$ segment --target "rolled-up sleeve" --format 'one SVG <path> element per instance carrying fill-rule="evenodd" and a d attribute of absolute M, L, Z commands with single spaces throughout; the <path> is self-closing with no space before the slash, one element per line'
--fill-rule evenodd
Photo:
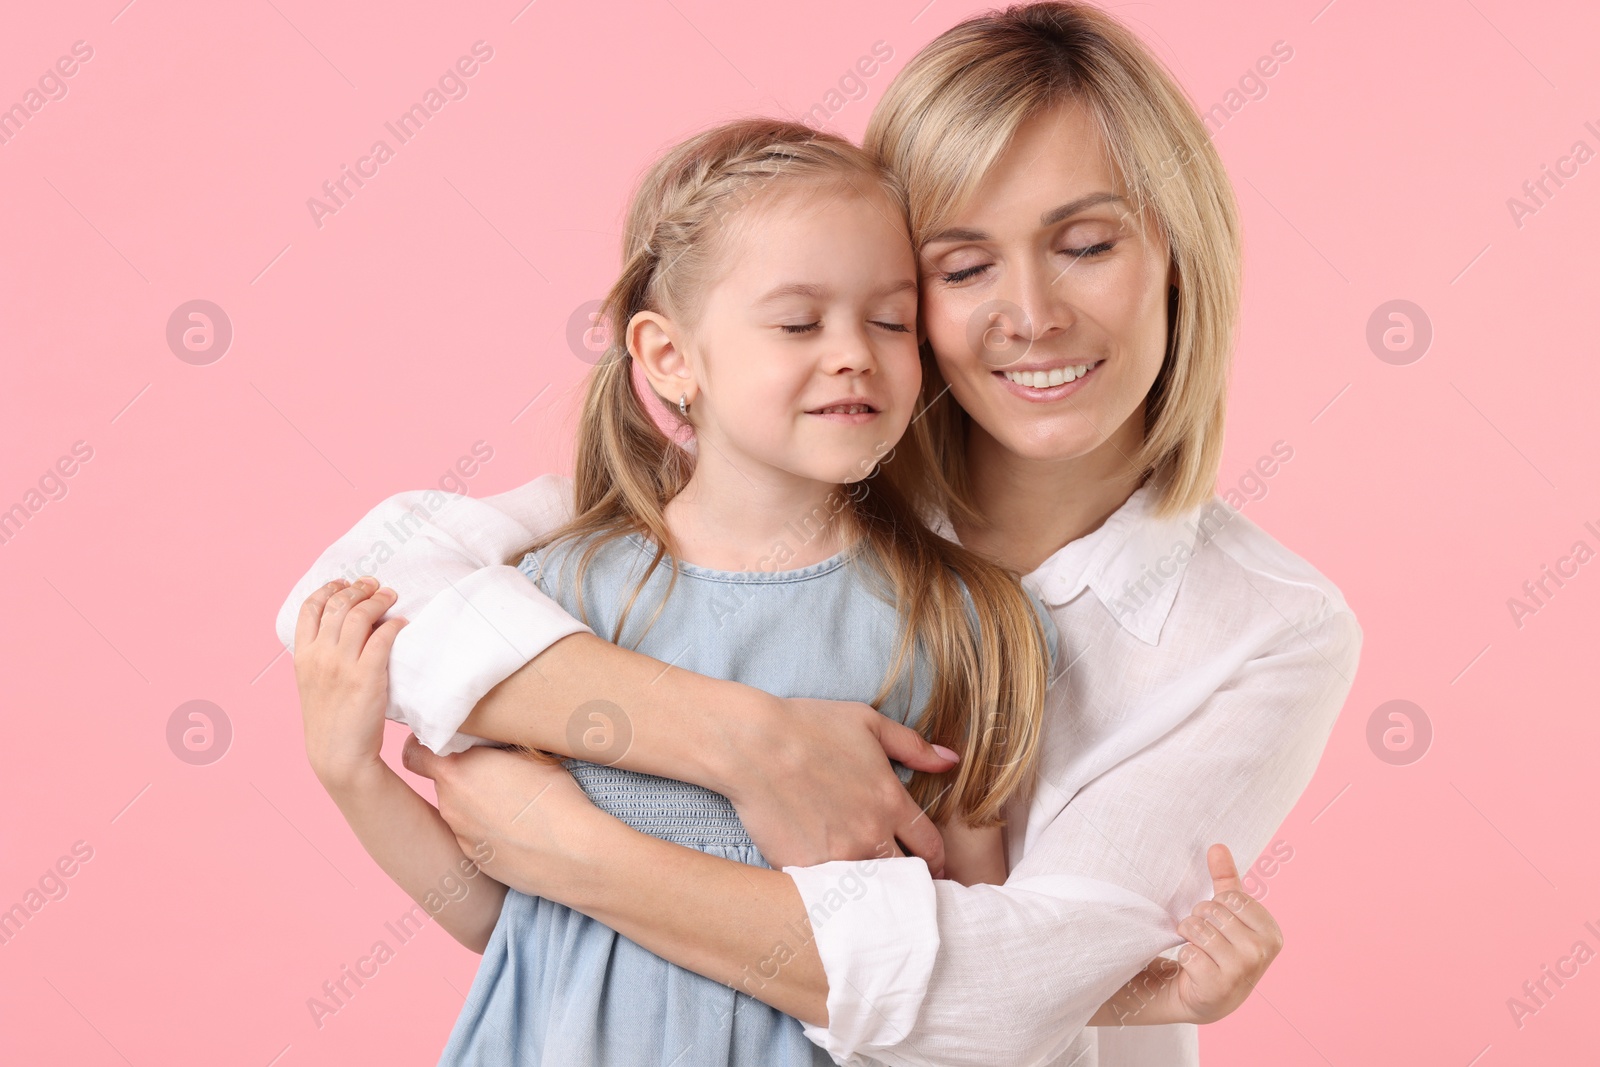
<path fill-rule="evenodd" d="M 480 499 L 428 490 L 399 493 L 381 502 L 324 551 L 294 587 L 276 615 L 277 637 L 292 653 L 297 616 L 308 595 L 330 580 L 372 575 L 399 595 L 387 614 L 408 619 L 391 651 L 388 717 L 408 725 L 424 745 L 441 754 L 464 750 L 477 740 L 456 730 L 486 692 L 562 637 L 589 630 L 504 559 L 559 527 L 570 515 L 571 480 L 548 474 L 510 492 Z"/>
<path fill-rule="evenodd" d="M 1253 862 L 1292 808 L 1314 772 L 1354 674 L 1362 634 L 1349 610 L 1331 610 L 1312 623 L 1284 624 L 1269 647 L 1235 657 L 1232 671 L 1211 678 L 1198 698 L 1181 683 L 1158 687 L 1127 722 L 1072 759 L 1058 751 L 1046 766 L 1028 809 L 1027 846 L 1003 887 L 934 881 L 919 858 L 881 860 L 866 875 L 841 862 L 788 870 L 806 904 L 829 983 L 827 1027 L 807 1027 L 809 1037 L 842 1064 L 938 1065 L 1049 1064 L 1067 1048 L 1099 1006 L 1155 956 L 1182 943 L 1174 923 L 1212 894 L 1204 852 L 1215 841 L 1228 845 L 1241 865 Z M 869 888 L 848 893 L 842 883 L 852 873 Z"/>

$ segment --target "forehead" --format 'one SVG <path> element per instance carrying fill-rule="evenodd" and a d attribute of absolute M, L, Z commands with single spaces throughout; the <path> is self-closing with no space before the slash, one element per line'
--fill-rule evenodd
<path fill-rule="evenodd" d="M 1038 216 L 1053 206 L 1102 193 L 1126 195 L 1125 185 L 1110 157 L 1098 121 L 1087 103 L 1070 99 L 1031 116 L 1021 123 L 1008 145 L 974 186 L 972 192 L 954 214 L 955 225 L 982 224 L 984 219 L 1030 213 Z"/>
<path fill-rule="evenodd" d="M 849 271 L 862 266 L 881 271 L 884 265 L 911 259 L 911 244 L 903 213 L 890 196 L 867 177 L 849 179 L 782 183 L 745 202 L 736 213 L 728 216 L 722 238 L 720 279 L 773 270 Z"/>

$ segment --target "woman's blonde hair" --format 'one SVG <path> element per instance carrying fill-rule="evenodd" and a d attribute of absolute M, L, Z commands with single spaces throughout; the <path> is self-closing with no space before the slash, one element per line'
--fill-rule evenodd
<path fill-rule="evenodd" d="M 1228 370 L 1240 291 L 1240 232 L 1232 187 L 1196 109 L 1159 60 L 1117 20 L 1092 6 L 1069 2 L 1043 2 L 1016 6 L 970 19 L 945 32 L 920 51 L 894 79 L 870 118 L 864 146 L 905 184 L 913 243 L 948 226 L 1028 119 L 1066 102 L 1081 102 L 1095 118 L 1112 165 L 1135 212 L 1148 212 L 1167 241 L 1177 290 L 1170 297 L 1167 354 L 1146 401 L 1144 446 L 1131 460 L 1160 487 L 1158 512 L 1172 514 L 1210 499 L 1221 460 Z M 981 523 L 972 505 L 964 454 L 968 416 L 951 397 L 925 344 L 924 404 L 930 407 L 917 434 L 935 459 L 937 489 L 953 512 Z"/>
<path fill-rule="evenodd" d="M 578 561 L 574 589 L 582 590 L 582 574 L 602 545 L 633 532 L 655 543 L 654 557 L 622 612 L 611 639 L 618 641 L 640 591 L 663 560 L 675 554 L 663 508 L 687 484 L 695 458 L 659 425 L 635 388 L 633 359 L 625 345 L 628 322 L 643 310 L 692 321 L 725 248 L 733 211 L 791 191 L 880 197 L 903 225 L 905 200 L 898 182 L 863 151 L 838 137 L 787 121 L 754 119 L 728 123 L 690 138 L 649 168 L 637 190 L 625 223 L 622 273 L 601 306 L 615 341 L 589 377 L 579 424 L 574 477 L 574 520 L 507 559 L 508 564 L 557 541 L 590 539 Z M 1010 795 L 1028 789 L 1036 765 L 1049 660 L 1042 627 L 1016 576 L 929 530 L 919 503 L 874 470 L 868 478 L 836 491 L 828 505 L 854 544 L 859 539 L 866 576 L 879 582 L 904 621 L 895 659 L 873 704 L 881 707 L 923 647 L 931 670 L 932 696 L 918 726 L 925 738 L 964 753 L 958 768 L 943 775 L 916 774 L 909 788 L 935 822 L 959 813 L 972 825 L 993 825 Z M 655 398 L 668 419 L 681 421 L 676 405 Z M 892 467 L 893 449 L 877 463 Z M 679 571 L 670 567 L 669 596 Z"/>

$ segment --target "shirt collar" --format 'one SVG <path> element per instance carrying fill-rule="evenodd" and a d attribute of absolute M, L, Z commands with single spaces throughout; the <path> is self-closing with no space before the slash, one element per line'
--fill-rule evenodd
<path fill-rule="evenodd" d="M 1062 547 L 1029 576 L 1041 599 L 1052 606 L 1063 605 L 1090 589 L 1125 630 L 1149 645 L 1157 644 L 1202 531 L 1200 514 L 1221 502 L 1215 500 L 1173 516 L 1161 517 L 1154 514 L 1160 491 L 1147 481 L 1096 530 Z"/>
<path fill-rule="evenodd" d="M 1166 519 L 1154 515 L 1159 491 L 1147 481 L 1095 531 L 1068 543 L 1023 578 L 1024 585 L 1050 607 L 1065 605 L 1089 589 L 1128 632 L 1150 645 L 1157 644 L 1192 555 L 1207 523 L 1211 523 L 1206 539 L 1231 516 L 1231 510 L 1218 498 Z M 939 514 L 930 519 L 935 531 L 953 540 L 958 539 L 946 516 Z M 1216 508 L 1224 508 L 1229 514 L 1215 515 Z"/>

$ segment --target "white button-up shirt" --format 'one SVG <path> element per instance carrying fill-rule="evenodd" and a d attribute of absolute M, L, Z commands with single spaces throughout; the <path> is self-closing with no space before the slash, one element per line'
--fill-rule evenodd
<path fill-rule="evenodd" d="M 1003 887 L 933 880 L 921 859 L 903 858 L 786 868 L 805 901 L 829 984 L 828 1027 L 806 1026 L 808 1036 L 844 1064 L 1171 1067 L 1199 1064 L 1194 1026 L 1084 1028 L 1093 1011 L 1153 958 L 1183 943 L 1173 924 L 1211 894 L 1204 850 L 1220 840 L 1244 866 L 1260 853 L 1308 783 L 1354 676 L 1362 631 L 1332 583 L 1220 500 L 1172 519 L 1153 515 L 1154 491 L 1145 486 L 1091 534 L 1065 545 L 1023 580 L 1050 608 L 1061 637 L 1037 785 L 1011 805 L 1007 834 L 1013 870 Z M 278 616 L 278 636 L 289 646 L 302 600 L 327 579 L 373 574 L 400 594 L 391 612 L 410 619 L 392 648 L 389 713 L 436 751 L 457 751 L 470 741 L 454 731 L 482 695 L 558 638 L 586 629 L 502 559 L 569 517 L 570 479 L 547 475 L 511 492 L 479 500 L 425 490 L 388 498 L 329 548 L 293 590 Z"/>

